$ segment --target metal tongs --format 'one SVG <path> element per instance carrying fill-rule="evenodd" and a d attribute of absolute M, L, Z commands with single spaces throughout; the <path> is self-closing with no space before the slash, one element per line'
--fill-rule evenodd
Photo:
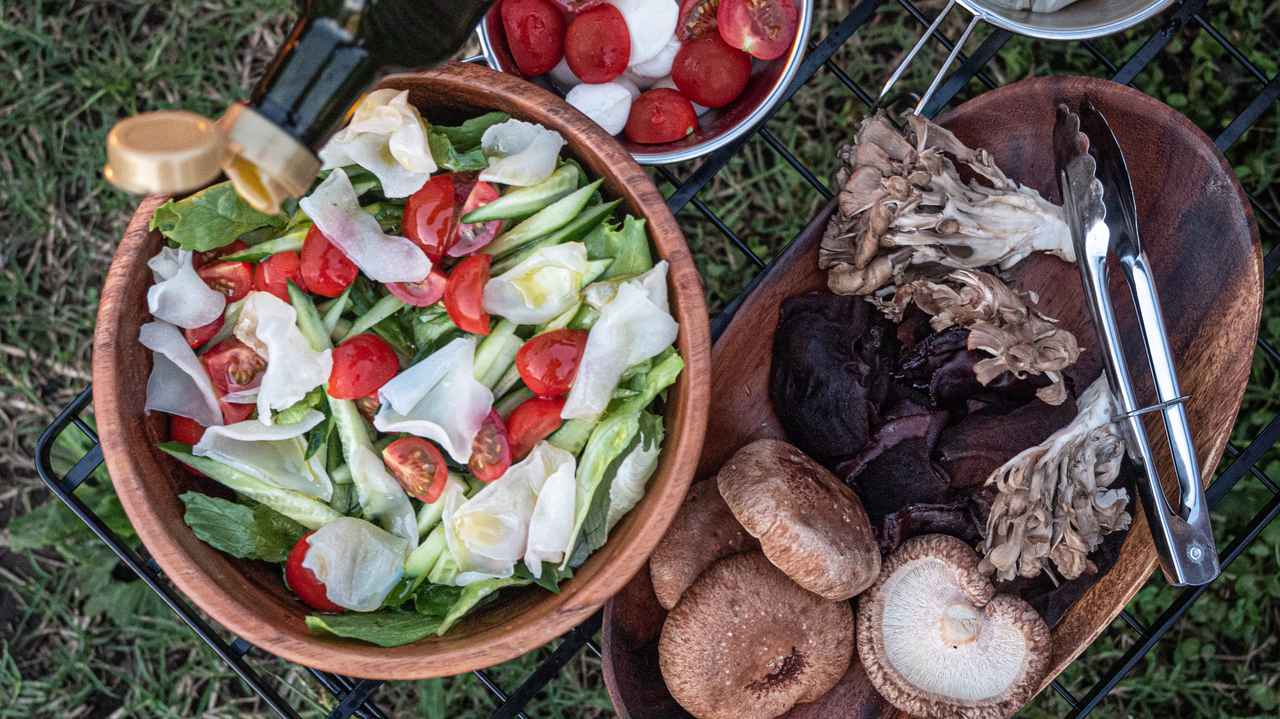
<path fill-rule="evenodd" d="M 1107 380 L 1118 405 L 1113 419 L 1122 423 L 1129 456 L 1143 471 L 1138 486 L 1165 577 L 1177 586 L 1206 585 L 1219 575 L 1218 558 L 1184 403 L 1188 398 L 1180 390 L 1151 267 L 1141 246 L 1134 195 L 1125 160 L 1115 136 L 1102 113 L 1086 98 L 1077 114 L 1065 105 L 1058 105 L 1054 137 L 1054 151 L 1066 220 L 1071 232 L 1086 297 L 1103 350 Z M 1121 341 L 1120 329 L 1108 289 L 1108 257 L 1114 252 L 1136 308 L 1138 325 L 1154 382 L 1156 403 L 1140 407 Z M 1142 417 L 1151 412 L 1162 413 L 1180 496 L 1176 510 L 1165 498 Z"/>

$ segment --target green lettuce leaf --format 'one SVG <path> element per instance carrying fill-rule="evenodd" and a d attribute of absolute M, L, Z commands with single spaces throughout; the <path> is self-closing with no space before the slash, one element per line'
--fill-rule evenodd
<path fill-rule="evenodd" d="M 239 196 L 228 181 L 208 187 L 179 201 L 170 200 L 156 210 L 151 220 L 150 229 L 156 230 L 183 249 L 198 251 L 208 251 L 228 245 L 247 233 L 264 227 L 283 228 L 288 220 L 283 214 L 268 215 L 253 208 Z"/>
<path fill-rule="evenodd" d="M 482 170 L 487 167 L 487 159 L 478 146 L 464 152 L 460 152 L 447 136 L 433 129 L 428 134 L 428 142 L 431 153 L 436 163 L 441 169 L 457 172 L 474 172 Z"/>
<path fill-rule="evenodd" d="M 590 260 L 612 259 L 613 261 L 599 280 L 606 280 L 617 277 L 624 277 L 642 273 L 652 268 L 654 263 L 645 229 L 645 221 L 627 214 L 621 227 L 612 222 L 602 223 L 584 239 Z"/>
<path fill-rule="evenodd" d="M 309 615 L 306 619 L 307 626 L 312 632 L 365 641 L 383 647 L 389 648 L 411 643 L 436 633 L 440 624 L 438 618 L 424 616 L 412 611 L 384 609 L 369 613 L 351 612 L 340 614 Z"/>
<path fill-rule="evenodd" d="M 431 132 L 442 135 L 450 141 L 454 146 L 465 150 L 479 146 L 484 132 L 490 127 L 505 121 L 509 119 L 509 115 L 498 111 L 494 111 L 477 117 L 471 118 L 456 126 L 431 125 Z"/>
<path fill-rule="evenodd" d="M 185 492 L 180 497 L 186 507 L 184 520 L 201 540 L 223 552 L 239 558 L 278 562 L 283 562 L 294 545 L 307 531 L 305 527 L 262 505 L 252 507 L 195 492 Z"/>

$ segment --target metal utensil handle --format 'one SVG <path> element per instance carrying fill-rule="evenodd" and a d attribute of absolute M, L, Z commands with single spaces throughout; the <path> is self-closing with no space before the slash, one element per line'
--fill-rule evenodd
<path fill-rule="evenodd" d="M 911 62 L 925 44 L 935 33 L 956 3 L 956 0 L 949 0 L 946 5 L 893 71 L 880 92 L 877 102 L 883 99 L 902 76 Z M 941 83 L 946 73 L 960 53 L 964 45 L 981 19 L 978 15 L 974 15 L 951 50 L 913 111 L 914 115 L 919 115 Z"/>
<path fill-rule="evenodd" d="M 1137 310 L 1140 331 L 1149 364 L 1164 425 L 1179 493 L 1177 512 L 1165 507 L 1173 516 L 1172 526 L 1180 553 L 1171 564 L 1179 571 L 1170 577 L 1180 584 L 1197 585 L 1207 583 L 1217 576 L 1219 569 L 1201 477 L 1185 406 L 1177 400 L 1183 396 L 1179 386 L 1172 354 L 1166 333 L 1158 294 L 1145 252 L 1130 254 L 1121 252 L 1118 259 Z M 1129 420 L 1140 423 L 1140 418 L 1134 417 Z"/>

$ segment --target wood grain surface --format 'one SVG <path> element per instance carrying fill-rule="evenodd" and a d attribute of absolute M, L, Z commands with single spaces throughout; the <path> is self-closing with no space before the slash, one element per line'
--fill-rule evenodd
<path fill-rule="evenodd" d="M 387 77 L 380 86 L 409 90 L 411 99 L 430 120 L 447 122 L 494 108 L 559 131 L 568 141 L 567 151 L 605 181 L 605 194 L 623 199 L 627 210 L 646 219 L 649 235 L 659 255 L 670 263 L 669 281 L 674 315 L 681 326 L 677 345 L 686 365 L 667 402 L 667 437 L 659 467 L 644 499 L 612 533 L 607 543 L 555 594 L 529 588 L 467 618 L 442 638 L 431 638 L 393 649 L 309 634 L 303 622 L 308 610 L 285 589 L 277 566 L 229 558 L 198 540 L 183 522 L 179 494 L 187 489 L 226 494 L 215 483 L 191 478 L 154 445 L 165 438 L 165 418 L 143 413 L 151 356 L 137 341 L 139 326 L 149 320 L 144 297 L 151 278 L 145 262 L 162 246 L 160 234 L 148 231 L 149 218 L 166 197 L 146 197 L 133 217 L 113 261 L 103 289 L 94 344 L 94 404 L 105 457 L 123 505 L 145 546 L 174 584 L 219 623 L 260 648 L 304 665 L 349 676 L 385 679 L 414 679 L 453 675 L 513 659 L 548 642 L 586 619 L 640 570 L 685 496 L 701 448 L 707 419 L 710 344 L 703 287 L 679 227 L 650 179 L 614 140 L 562 100 L 515 77 L 472 65 L 451 65 L 432 71 Z"/>
<path fill-rule="evenodd" d="M 1090 97 L 1109 119 L 1125 154 L 1134 185 L 1143 244 L 1153 266 L 1182 387 L 1191 397 L 1187 407 L 1201 468 L 1209 480 L 1231 432 L 1249 376 L 1262 302 L 1262 266 L 1257 231 L 1247 200 L 1228 164 L 1208 137 L 1183 116 L 1137 90 L 1098 79 L 1074 77 L 1031 78 L 982 95 L 944 116 L 940 122 L 971 147 L 987 147 L 1005 173 L 1060 203 L 1050 146 L 1055 104 Z M 696 476 L 708 477 L 741 446 L 757 438 L 784 436 L 767 396 L 772 342 L 781 302 L 788 297 L 825 289 L 825 277 L 816 264 L 818 244 L 832 209 L 829 205 L 771 266 L 713 347 L 712 406 L 706 444 Z M 687 716 L 671 699 L 657 670 L 656 637 L 665 616 L 642 572 L 606 608 L 603 640 L 606 683 L 622 718 L 651 719 Z M 1053 630 L 1053 659 L 1045 686 L 1107 627 L 1151 574 L 1157 560 L 1144 513 L 1134 505 L 1134 521 L 1115 566 L 1086 591 Z M 1085 351 L 1070 373 L 1080 389 L 1099 376 L 1102 360 L 1075 266 L 1046 255 L 1035 255 L 1009 273 L 1017 286 L 1039 293 L 1041 308 L 1075 333 Z M 880 717 L 900 714 L 875 693 L 858 667 L 853 667 L 833 693 L 811 707 L 798 706 L 788 717 Z M 1110 287 L 1142 402 L 1154 397 L 1145 363 L 1138 358 L 1139 337 L 1132 304 L 1119 272 L 1112 272 Z M 1168 496 L 1176 497 L 1165 433 L 1158 415 L 1148 415 L 1147 427 Z M 853 128 L 832 143 L 852 141 Z"/>

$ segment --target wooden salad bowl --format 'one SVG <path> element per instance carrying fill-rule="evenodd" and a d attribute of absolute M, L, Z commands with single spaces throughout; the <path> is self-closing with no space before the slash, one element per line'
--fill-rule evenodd
<path fill-rule="evenodd" d="M 135 212 L 112 263 L 102 293 L 94 344 L 94 406 L 106 462 L 125 510 L 149 552 L 174 584 L 215 620 L 257 647 L 306 666 L 356 677 L 384 679 L 422 679 L 456 674 L 508 661 L 549 642 L 586 619 L 641 569 L 685 496 L 703 444 L 709 400 L 709 332 L 702 285 L 680 229 L 654 184 L 618 143 L 564 101 L 521 79 L 474 65 L 453 64 L 433 71 L 389 76 L 380 86 L 410 90 L 411 101 L 431 120 L 451 122 L 481 111 L 500 110 L 560 132 L 567 140 L 567 150 L 595 176 L 604 178 L 606 194 L 623 199 L 627 210 L 644 218 L 656 252 L 670 263 L 671 311 L 681 327 L 676 344 L 686 366 L 666 401 L 666 439 L 658 469 L 642 502 L 614 529 L 606 543 L 554 594 L 535 588 L 514 594 L 468 617 L 443 636 L 393 648 L 310 634 L 303 621 L 309 610 L 286 589 L 277 566 L 228 557 L 199 540 L 184 522 L 180 494 L 189 489 L 226 495 L 226 491 L 212 481 L 194 478 L 155 448 L 166 436 L 165 417 L 143 413 L 151 355 L 137 340 L 140 325 L 150 320 L 144 295 L 152 280 L 145 262 L 161 248 L 162 236 L 147 229 L 153 213 L 168 197 L 148 196 Z"/>
<path fill-rule="evenodd" d="M 986 93 L 946 114 L 939 122 L 970 147 L 988 149 L 1005 173 L 1060 204 L 1050 142 L 1058 101 L 1076 105 L 1087 95 L 1107 117 L 1123 149 L 1134 186 L 1143 244 L 1156 273 L 1168 333 L 1183 391 L 1190 396 L 1187 409 L 1206 485 L 1222 456 L 1248 381 L 1262 303 L 1262 260 L 1251 208 L 1229 165 L 1212 141 L 1183 115 L 1136 90 L 1099 79 L 1076 77 L 1032 78 Z M 757 438 L 785 436 L 770 404 L 768 383 L 774 331 L 783 299 L 826 288 L 825 273 L 817 268 L 817 250 L 832 209 L 829 205 L 765 272 L 713 348 L 712 416 L 697 478 L 709 478 L 740 447 Z M 669 695 L 658 668 L 657 641 L 666 614 L 657 601 L 646 569 L 606 606 L 603 641 L 606 684 L 620 716 L 631 719 L 669 719 L 688 716 Z M 1044 687 L 1099 636 L 1148 579 L 1157 560 L 1144 511 L 1132 505 L 1133 522 L 1113 567 L 1086 589 L 1053 626 L 1053 653 Z M 1101 371 L 1102 358 L 1083 297 L 1081 281 L 1074 265 L 1038 253 L 1009 272 L 1015 286 L 1039 293 L 1041 309 L 1075 334 L 1085 351 L 1069 373 L 1079 389 L 1087 386 Z M 870 685 L 856 654 L 842 682 L 819 702 L 798 705 L 784 717 L 901 717 Z M 1112 273 L 1110 288 L 1128 350 L 1141 401 L 1151 402 L 1154 396 L 1139 346 L 1133 306 L 1119 271 Z M 1146 425 L 1167 495 L 1177 497 L 1164 429 L 1158 415 L 1148 415 Z M 852 128 L 834 142 L 852 141 Z"/>

